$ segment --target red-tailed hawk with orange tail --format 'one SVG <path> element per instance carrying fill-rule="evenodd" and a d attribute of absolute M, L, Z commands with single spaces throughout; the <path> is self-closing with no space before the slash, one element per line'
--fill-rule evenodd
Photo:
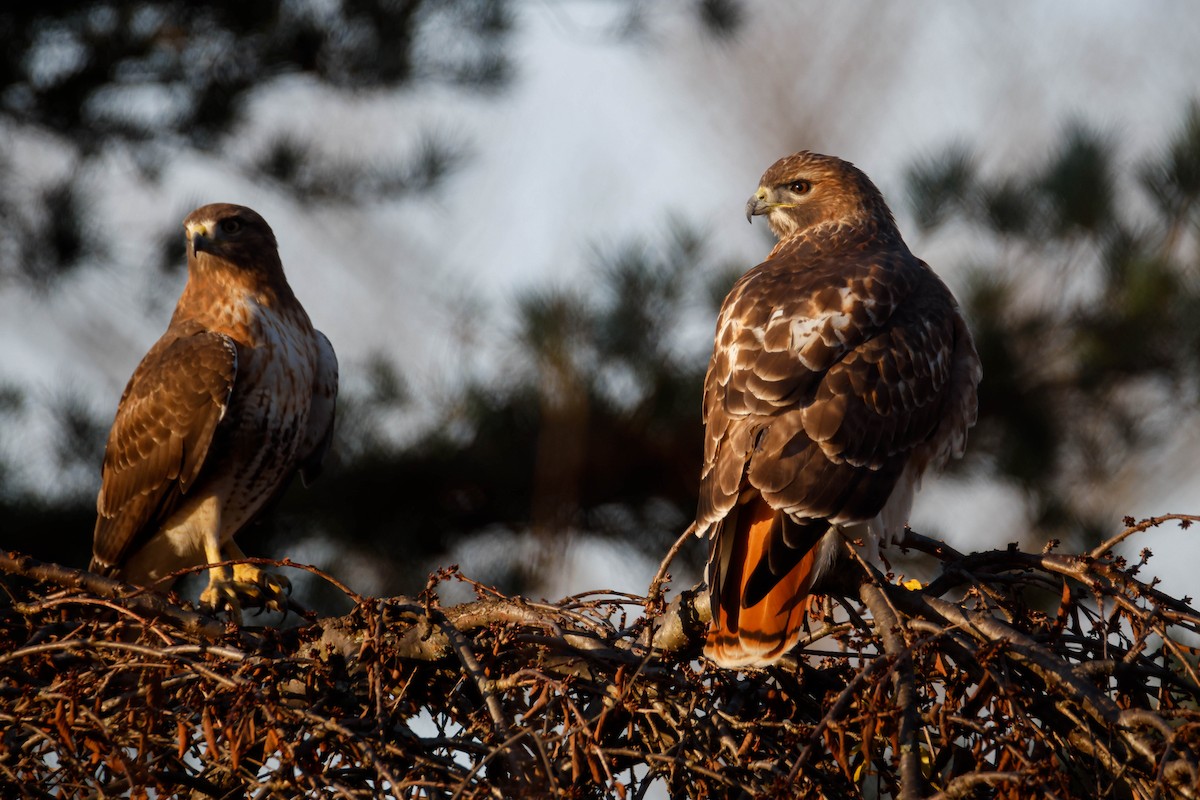
<path fill-rule="evenodd" d="M 704 652 L 723 667 L 766 666 L 777 660 L 799 641 L 810 594 L 844 547 L 839 530 L 864 539 L 872 551 L 901 535 L 923 472 L 963 452 L 968 429 L 975 421 L 980 361 L 952 294 L 926 264 L 909 252 L 881 195 L 864 173 L 838 158 L 803 152 L 779 160 L 765 174 L 746 208 L 748 219 L 762 214 L 779 240 L 766 261 L 744 274 L 726 297 L 720 314 L 704 391 L 705 452 L 695 533 L 712 537 L 707 575 L 714 615 Z"/>
<path fill-rule="evenodd" d="M 195 210 L 184 221 L 187 239 L 188 280 L 168 328 L 135 369 L 120 401 L 105 451 L 91 570 L 145 586 L 180 568 L 242 557 L 233 537 L 282 492 L 298 469 L 306 481 L 316 476 L 332 435 L 337 387 L 337 361 L 327 337 L 315 330 L 285 278 L 273 232 L 261 216 L 249 208 L 214 203 Z M 232 571 L 213 567 L 201 603 L 212 608 L 228 608 L 236 619 L 243 601 L 283 607 L 287 582 L 251 566 L 237 564 Z"/>

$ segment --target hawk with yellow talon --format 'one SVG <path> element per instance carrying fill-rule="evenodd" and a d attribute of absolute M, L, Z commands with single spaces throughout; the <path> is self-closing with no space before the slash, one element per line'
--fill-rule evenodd
<path fill-rule="evenodd" d="M 931 269 L 908 249 L 882 196 L 866 175 L 847 161 L 803 151 L 780 160 L 767 170 L 746 207 L 747 218 L 764 215 L 778 242 L 765 261 L 742 276 L 723 303 L 704 389 L 705 449 L 695 533 L 712 537 L 707 573 L 714 616 L 704 652 L 723 667 L 766 666 L 778 660 L 799 641 L 811 592 L 835 569 L 844 530 L 873 549 L 895 542 L 907 521 L 915 490 L 926 470 L 963 453 L 968 430 L 974 422 L 981 366 L 970 334 L 951 293 Z"/>
<path fill-rule="evenodd" d="M 195 210 L 183 221 L 187 239 L 188 280 L 167 330 L 139 363 L 123 393 L 106 446 L 94 537 L 92 571 L 147 586 L 184 567 L 245 558 L 233 540 L 287 485 L 298 470 L 306 484 L 317 475 L 332 436 L 337 388 L 337 361 L 329 340 L 314 327 L 286 280 L 272 229 L 254 210 L 230 204 L 210 204 Z M 212 569 L 201 603 L 213 609 L 226 609 L 239 622 L 241 605 L 286 608 L 287 580 L 245 564 Z"/>

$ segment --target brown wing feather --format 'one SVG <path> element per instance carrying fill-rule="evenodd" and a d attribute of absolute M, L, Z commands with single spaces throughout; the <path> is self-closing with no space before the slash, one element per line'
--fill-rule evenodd
<path fill-rule="evenodd" d="M 894 440 L 908 429 L 907 420 L 890 417 L 895 408 L 871 409 L 872 419 L 864 412 L 873 403 L 869 393 L 880 389 L 887 381 L 879 374 L 890 334 L 905 322 L 893 314 L 926 275 L 940 286 L 926 267 L 905 251 L 822 253 L 802 246 L 782 251 L 747 274 L 729 294 L 718 324 L 717 346 L 705 382 L 706 445 L 700 526 L 713 523 L 731 509 L 749 469 L 750 483 L 773 492 L 796 487 L 776 502 L 805 516 L 804 472 L 812 473 L 814 462 L 837 458 L 846 447 L 846 430 L 855 436 L 874 428 L 879 437 L 868 449 L 906 450 L 905 444 Z M 748 447 L 730 447 L 730 432 L 747 425 L 756 431 Z M 828 464 L 818 463 L 821 482 L 845 480 Z M 823 516 L 829 508 L 813 508 L 810 516 Z"/>
<path fill-rule="evenodd" d="M 238 361 L 236 344 L 230 337 L 209 331 L 181 332 L 171 330 L 145 355 L 125 389 L 109 436 L 102 469 L 102 485 L 97 501 L 98 516 L 95 530 L 93 568 L 110 572 L 167 518 L 199 476 L 234 387 Z"/>

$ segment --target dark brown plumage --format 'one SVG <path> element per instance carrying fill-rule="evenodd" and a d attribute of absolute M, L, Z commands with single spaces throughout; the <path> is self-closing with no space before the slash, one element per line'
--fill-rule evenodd
<path fill-rule="evenodd" d="M 841 540 L 836 530 L 858 525 L 872 548 L 890 543 L 906 524 L 914 491 L 925 470 L 963 452 L 968 428 L 974 423 L 980 367 L 970 334 L 949 291 L 931 270 L 908 250 L 880 193 L 860 170 L 837 158 L 804 152 L 779 160 L 762 177 L 758 191 L 747 204 L 747 216 L 764 215 L 779 240 L 766 261 L 742 276 L 722 306 L 704 392 L 705 452 L 695 532 L 712 536 L 708 573 L 714 618 L 705 652 L 721 666 L 761 666 L 774 662 L 797 642 L 809 594 L 837 557 Z"/>
<path fill-rule="evenodd" d="M 121 398 L 105 451 L 91 569 L 138 584 L 152 584 L 177 569 L 243 556 L 232 539 L 284 488 L 297 470 L 314 477 L 331 438 L 337 389 L 337 362 L 327 338 L 313 327 L 285 279 L 272 230 L 255 211 L 228 203 L 199 207 L 183 221 L 188 241 L 188 280 L 168 328 L 138 365 Z M 213 569 L 202 601 L 237 612 L 241 599 L 281 601 L 286 583 L 247 565 L 238 565 L 230 578 L 223 569 Z"/>

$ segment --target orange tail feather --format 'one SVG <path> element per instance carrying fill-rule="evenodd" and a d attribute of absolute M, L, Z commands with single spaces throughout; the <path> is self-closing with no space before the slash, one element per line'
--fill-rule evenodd
<path fill-rule="evenodd" d="M 815 544 L 790 571 L 780 577 L 761 600 L 748 607 L 743 604 L 748 582 L 756 567 L 768 554 L 770 534 L 777 524 L 777 512 L 758 496 L 740 508 L 734 529 L 721 532 L 735 537 L 726 573 L 721 576 L 721 585 L 711 589 L 718 593 L 715 614 L 704 648 L 705 655 L 723 667 L 766 666 L 778 660 L 799 641 L 809 603 L 817 550 Z"/>

